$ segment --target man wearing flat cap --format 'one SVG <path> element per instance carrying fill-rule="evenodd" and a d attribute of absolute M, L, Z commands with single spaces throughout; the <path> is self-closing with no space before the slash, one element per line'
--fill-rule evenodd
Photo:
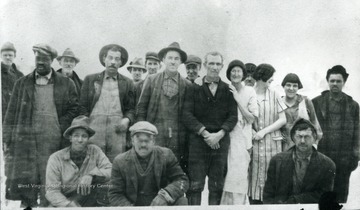
<path fill-rule="evenodd" d="M 160 61 L 156 52 L 147 52 L 145 56 L 145 68 L 148 72 L 148 75 L 156 74 L 161 67 L 160 62 Z M 141 80 L 141 81 L 135 84 L 136 94 L 136 100 L 135 104 L 136 106 L 139 100 L 144 83 L 145 80 Z"/>
<path fill-rule="evenodd" d="M 181 114 L 183 109 L 183 105 L 186 89 L 190 87 L 191 83 L 180 75 L 178 71 L 179 66 L 186 61 L 187 55 L 180 47 L 178 43 L 174 42 L 167 47 L 161 50 L 158 54 L 160 60 L 162 60 L 165 65 L 165 69 L 163 72 L 148 76 L 145 81 L 144 84 L 137 108 L 137 120 L 141 122 L 145 120 L 154 124 L 158 129 L 159 133 L 156 144 L 171 149 L 179 160 L 181 167 L 185 170 L 184 162 L 185 144 L 185 128 L 180 119 Z"/>
<path fill-rule="evenodd" d="M 190 205 L 201 205 L 201 194 L 204 188 L 206 175 L 208 177 L 208 184 L 209 192 L 208 205 L 219 205 L 223 191 L 225 175 L 225 168 L 227 163 L 228 151 L 230 141 L 229 132 L 233 130 L 238 120 L 237 105 L 228 85 L 221 80 L 219 74 L 223 66 L 223 56 L 218 52 L 210 52 L 205 55 L 204 66 L 207 71 L 207 75 L 202 78 L 197 78 L 192 85 L 190 90 L 186 92 L 186 96 L 182 116 L 182 120 L 189 132 L 189 147 L 188 170 L 190 185 L 187 195 Z"/>
<path fill-rule="evenodd" d="M 75 56 L 74 52 L 69 48 L 65 49 L 65 50 L 62 55 L 57 57 L 57 59 L 61 67 L 63 67 L 56 71 L 60 73 L 63 75 L 72 79 L 76 87 L 76 89 L 78 93 L 79 98 L 80 98 L 80 94 L 81 88 L 83 81 L 82 81 L 74 70 L 75 66 L 80 62 L 80 59 L 79 58 Z"/>
<path fill-rule="evenodd" d="M 89 116 L 90 120 L 90 126 L 97 132 L 94 136 L 90 138 L 90 142 L 100 147 L 104 152 L 111 162 L 119 154 L 125 152 L 126 146 L 126 133 L 130 124 L 134 121 L 135 107 L 135 93 L 133 81 L 127 77 L 118 73 L 118 69 L 126 64 L 128 57 L 126 49 L 119 45 L 115 44 L 110 44 L 105 46 L 100 50 L 99 57 L 100 62 L 105 68 L 104 72 L 89 75 L 85 77 L 81 91 L 80 102 L 80 114 Z"/>
<path fill-rule="evenodd" d="M 11 157 L 6 170 L 8 171 L 10 183 L 7 187 L 9 190 L 9 199 L 14 200 L 21 200 L 23 205 L 28 206 L 37 206 L 38 193 L 40 193 L 40 206 L 47 206 L 47 201 L 45 198 L 45 180 L 46 164 L 50 155 L 60 149 L 63 143 L 62 134 L 70 125 L 73 118 L 78 115 L 78 95 L 73 81 L 56 72 L 51 68 L 51 64 L 57 56 L 56 50 L 45 44 L 38 44 L 33 47 L 35 55 L 35 61 L 36 69 L 31 73 L 19 79 L 15 84 L 13 92 L 5 118 L 4 125 L 4 134 L 3 138 L 4 142 L 5 153 Z M 41 187 L 23 187 L 21 186 L 36 185 Z"/>
<path fill-rule="evenodd" d="M 267 174 L 267 179 L 265 183 L 263 194 L 263 202 L 266 204 L 285 204 L 308 203 L 318 203 L 320 198 L 323 193 L 333 190 L 335 171 L 335 163 L 329 158 L 323 154 L 317 151 L 313 145 L 316 141 L 317 137 L 317 130 L 313 124 L 309 121 L 301 118 L 295 122 L 290 132 L 291 138 L 295 145 L 286 151 L 279 153 L 271 158 Z"/>
<path fill-rule="evenodd" d="M 4 119 L 8 104 L 9 103 L 13 88 L 14 85 L 16 80 L 24 76 L 22 72 L 18 69 L 17 65 L 13 62 L 16 57 L 16 50 L 14 46 L 11 42 L 7 42 L 2 45 L 1 50 L 1 80 L 2 102 L 2 122 L 4 122 Z"/>
<path fill-rule="evenodd" d="M 199 76 L 199 72 L 201 68 L 202 61 L 201 60 L 198 56 L 193 55 L 189 55 L 185 63 L 186 71 L 187 75 L 186 79 L 187 79 L 193 83 L 194 83 L 195 79 L 197 79 Z"/>
<path fill-rule="evenodd" d="M 134 59 L 129 65 L 127 68 L 128 70 L 131 74 L 133 78 L 134 84 L 136 84 L 141 81 L 142 81 L 142 75 L 146 73 L 147 70 L 146 69 L 141 58 L 134 58 Z"/>
<path fill-rule="evenodd" d="M 139 121 L 133 125 L 130 129 L 133 147 L 131 150 L 117 156 L 114 161 L 111 176 L 109 193 L 108 194 L 111 206 L 159 206 L 182 205 L 187 205 L 187 200 L 184 195 L 188 188 L 188 178 L 179 165 L 176 157 L 170 149 L 154 145 L 157 140 L 156 136 L 158 133 L 157 128 L 151 123 L 144 121 Z"/>
<path fill-rule="evenodd" d="M 359 116 L 359 105 L 353 98 L 342 91 L 349 75 L 344 67 L 340 65 L 336 65 L 327 71 L 326 79 L 329 86 L 329 90 L 323 91 L 320 96 L 318 96 L 312 100 L 318 120 L 323 132 L 323 140 L 318 143 L 318 150 L 323 153 L 334 161 L 336 165 L 336 173 L 334 186 L 334 190 L 340 203 L 345 203 L 347 200 L 349 185 L 349 180 L 351 172 L 357 167 L 360 157 Z"/>
<path fill-rule="evenodd" d="M 84 207 L 101 206 L 108 203 L 107 198 L 107 189 L 106 185 L 110 178 L 112 165 L 106 156 L 99 147 L 93 144 L 89 144 L 89 138 L 95 134 L 95 131 L 89 127 L 89 118 L 82 115 L 75 118 L 69 128 L 64 133 L 65 138 L 70 139 L 71 145 L 63 149 L 52 154 L 49 158 L 46 171 L 46 197 L 49 201 L 52 207 Z"/>

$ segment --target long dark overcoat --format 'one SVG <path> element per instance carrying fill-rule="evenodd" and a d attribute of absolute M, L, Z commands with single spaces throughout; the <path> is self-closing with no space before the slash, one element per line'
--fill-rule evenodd
<path fill-rule="evenodd" d="M 19 182 L 22 184 L 33 175 L 31 174 L 37 163 L 42 161 L 40 161 L 35 158 L 40 157 L 35 153 L 40 151 L 36 151 L 36 144 L 35 137 L 32 132 L 32 116 L 34 99 L 35 79 L 35 71 L 16 81 L 7 111 L 5 116 L 3 140 L 7 148 L 5 162 L 9 183 L 10 192 L 16 192 Z M 52 77 L 54 84 L 54 100 L 60 127 L 62 133 L 69 127 L 74 117 L 76 117 L 78 112 L 78 96 L 73 81 L 52 70 Z M 8 198 L 11 199 L 20 199 L 16 193 L 11 193 Z M 44 142 L 44 144 L 59 144 L 58 149 L 60 149 L 60 142 L 52 142 L 50 138 L 48 142 Z"/>

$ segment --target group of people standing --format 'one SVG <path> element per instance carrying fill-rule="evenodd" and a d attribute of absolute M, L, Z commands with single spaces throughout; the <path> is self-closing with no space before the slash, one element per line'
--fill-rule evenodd
<path fill-rule="evenodd" d="M 129 57 L 126 48 L 116 44 L 105 45 L 99 52 L 99 61 L 106 68 L 102 72 L 86 76 L 83 82 L 73 70 L 80 60 L 68 47 L 60 57 L 54 48 L 43 43 L 33 46 L 36 67 L 32 73 L 24 76 L 13 62 L 17 51 L 12 43 L 5 43 L 1 49 L 2 67 L 3 146 L 5 155 L 6 199 L 21 200 L 23 206 L 137 206 L 160 205 L 200 205 L 206 177 L 208 177 L 209 205 L 304 203 L 317 203 L 322 193 L 333 190 L 337 193 L 339 202 L 346 202 L 351 171 L 356 168 L 359 160 L 359 104 L 341 90 L 349 76 L 344 67 L 337 65 L 328 70 L 325 76 L 330 88 L 312 100 L 296 92 L 303 87 L 300 78 L 291 72 L 282 80 L 285 96 L 281 97 L 270 87 L 276 69 L 268 64 L 245 64 L 239 60 L 231 61 L 226 70 L 226 76 L 232 84 L 225 83 L 219 75 L 224 66 L 224 56 L 218 52 L 208 52 L 202 61 L 200 57 L 188 54 L 175 42 L 157 52 L 147 52 L 144 65 L 142 58 L 135 58 L 127 67 L 132 76 L 132 80 L 118 72 L 127 62 Z M 181 64 L 185 64 L 188 77 L 184 79 L 177 70 Z M 62 68 L 55 72 L 51 65 L 54 59 L 58 60 Z M 198 75 L 203 64 L 206 71 L 204 78 Z M 142 80 L 142 74 L 148 72 L 146 79 Z M 158 72 L 163 64 L 164 71 Z"/>

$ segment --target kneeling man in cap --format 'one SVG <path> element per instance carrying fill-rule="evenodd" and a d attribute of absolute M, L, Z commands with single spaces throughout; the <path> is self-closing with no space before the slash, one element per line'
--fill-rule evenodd
<path fill-rule="evenodd" d="M 324 192 L 331 191 L 333 190 L 334 179 L 335 175 L 335 163 L 329 158 L 316 150 L 313 146 L 317 138 L 316 128 L 313 126 L 309 120 L 301 119 L 296 121 L 290 132 L 291 139 L 295 142 L 295 146 L 284 152 L 275 155 L 270 161 L 268 172 L 263 195 L 264 203 L 271 204 L 281 204 L 310 203 L 317 203 Z"/>
<path fill-rule="evenodd" d="M 74 119 L 71 126 L 64 132 L 64 137 L 70 139 L 71 145 L 70 146 L 52 154 L 49 158 L 46 171 L 46 197 L 50 202 L 51 206 L 56 207 L 82 207 L 101 206 L 107 203 L 107 187 L 106 182 L 110 180 L 111 168 L 112 166 L 109 160 L 99 147 L 92 144 L 88 144 L 89 138 L 95 134 L 95 131 L 88 126 L 90 120 L 85 116 L 79 116 Z"/>
<path fill-rule="evenodd" d="M 110 204 L 113 206 L 156 206 L 181 205 L 187 205 L 187 200 L 184 195 L 188 188 L 188 179 L 179 164 L 175 156 L 171 150 L 160 146 L 155 146 L 155 137 L 158 133 L 157 128 L 149 122 L 141 121 L 131 126 L 130 130 L 132 138 L 133 148 L 128 152 L 118 155 L 113 162 L 113 167 L 111 177 L 109 193 L 108 193 Z"/>

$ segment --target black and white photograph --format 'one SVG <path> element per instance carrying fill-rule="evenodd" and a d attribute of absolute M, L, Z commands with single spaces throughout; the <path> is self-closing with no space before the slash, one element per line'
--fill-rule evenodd
<path fill-rule="evenodd" d="M 166 206 L 170 209 L 228 209 L 341 210 L 360 209 L 360 109 L 360 1 L 321 0 L 317 1 L 303 0 L 254 0 L 76 0 L 1 0 L 0 5 L 1 91 L 1 136 L 0 163 L 1 209 L 73 209 L 142 209 Z"/>

